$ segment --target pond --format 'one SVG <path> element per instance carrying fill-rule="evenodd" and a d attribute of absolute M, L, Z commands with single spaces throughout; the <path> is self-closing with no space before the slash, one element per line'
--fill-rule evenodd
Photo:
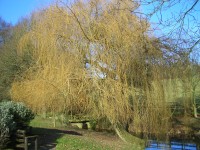
<path fill-rule="evenodd" d="M 160 142 L 152 140 L 151 139 L 148 143 L 148 146 L 144 149 L 147 150 L 200 150 L 200 144 L 190 142 L 176 141 L 164 142 Z"/>

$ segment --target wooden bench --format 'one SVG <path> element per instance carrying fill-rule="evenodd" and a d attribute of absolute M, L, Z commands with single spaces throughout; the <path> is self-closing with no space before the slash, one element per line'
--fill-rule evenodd
<path fill-rule="evenodd" d="M 27 131 L 25 130 L 17 130 L 16 135 L 16 144 L 17 142 L 16 146 L 21 148 L 25 148 L 23 149 L 28 150 L 28 146 L 31 144 L 30 141 L 34 141 L 35 149 L 36 150 L 38 150 L 38 137 L 37 135 L 31 136 L 27 136 L 26 132 L 27 134 Z"/>
<path fill-rule="evenodd" d="M 76 126 L 81 129 L 90 129 L 91 128 L 90 123 L 90 121 L 88 120 L 69 120 L 69 122 L 72 126 Z"/>

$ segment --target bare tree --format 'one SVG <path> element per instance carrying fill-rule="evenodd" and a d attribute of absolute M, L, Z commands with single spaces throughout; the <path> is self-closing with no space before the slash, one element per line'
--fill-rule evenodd
<path fill-rule="evenodd" d="M 6 22 L 0 17 L 0 45 L 4 44 L 10 37 L 11 35 L 11 28 L 12 28 L 11 24 L 10 24 Z"/>
<path fill-rule="evenodd" d="M 190 103 L 188 106 L 193 108 L 194 116 L 197 117 L 195 97 L 197 88 L 199 85 L 199 74 L 197 70 L 200 60 L 199 56 L 200 52 L 199 50 L 200 46 L 200 20 L 199 16 L 200 12 L 200 0 L 193 0 L 189 1 L 183 0 L 137 0 L 139 5 L 137 10 L 133 11 L 137 15 L 150 21 L 151 23 L 151 29 L 156 32 L 156 36 L 161 42 L 161 49 L 166 59 L 166 66 L 172 66 L 167 68 L 175 75 L 176 73 L 176 79 L 180 79 L 185 89 L 185 93 L 190 93 L 188 96 L 183 97 L 183 99 L 186 97 Z"/>
<path fill-rule="evenodd" d="M 174 44 L 178 47 L 179 47 L 179 50 L 183 50 L 187 52 L 189 54 L 188 55 L 198 47 L 199 49 L 200 38 L 199 34 L 200 30 L 200 25 L 199 27 L 200 21 L 199 15 L 200 11 L 200 1 L 198 0 L 193 0 L 189 1 L 183 0 L 137 0 L 140 5 L 140 9 L 144 10 L 142 16 L 149 20 L 151 20 L 154 25 L 152 26 L 153 30 L 158 30 L 158 36 L 162 38 L 168 38 L 174 40 Z"/>

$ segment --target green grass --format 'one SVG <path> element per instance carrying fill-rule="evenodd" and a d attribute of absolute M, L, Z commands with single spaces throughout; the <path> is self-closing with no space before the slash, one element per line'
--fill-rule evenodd
<path fill-rule="evenodd" d="M 56 150 L 67 150 L 65 149 L 70 150 L 111 150 L 112 148 L 106 145 L 103 145 L 99 143 L 96 141 L 90 140 L 92 139 L 87 139 L 82 137 L 82 139 L 79 135 L 79 137 L 71 135 L 67 135 L 63 136 L 64 137 L 58 139 L 57 142 Z"/>
<path fill-rule="evenodd" d="M 52 128 L 53 126 L 53 119 L 51 118 L 46 118 L 46 119 L 39 116 L 37 116 L 30 122 L 30 126 L 35 127 L 48 128 Z M 65 126 L 62 124 L 58 121 L 56 121 L 56 128 L 62 128 Z"/>
<path fill-rule="evenodd" d="M 115 148 L 112 144 L 108 146 L 108 145 L 103 144 L 97 141 L 93 140 L 90 138 L 85 138 L 80 136 L 66 135 L 57 140 L 57 143 L 56 150 L 117 150 L 115 149 L 120 150 L 138 150 L 142 148 L 134 147 L 136 146 L 128 143 L 121 144 L 116 147 Z"/>
<path fill-rule="evenodd" d="M 111 141 L 109 142 L 105 142 L 105 140 L 101 140 L 101 138 L 98 138 L 98 134 L 90 134 L 94 131 L 89 131 L 85 130 L 81 132 L 84 132 L 83 136 L 73 135 L 69 134 L 65 134 L 57 133 L 58 132 L 60 128 L 68 130 L 70 130 L 70 127 L 63 127 L 65 126 L 58 122 L 57 121 L 57 126 L 58 127 L 54 128 L 53 127 L 52 119 L 49 118 L 45 119 L 40 116 L 36 116 L 34 120 L 32 120 L 30 124 L 33 128 L 32 132 L 35 134 L 42 136 L 42 135 L 49 136 L 47 135 L 51 136 L 52 134 L 56 136 L 57 134 L 57 139 L 52 143 L 57 143 L 56 148 L 56 150 L 117 150 L 135 150 L 134 145 L 127 143 L 122 142 L 118 143 L 115 141 L 112 142 L 112 139 L 113 134 L 108 133 L 104 133 L 105 137 L 108 137 Z M 76 133 L 76 131 L 74 128 L 73 131 L 74 129 Z M 78 132 L 79 128 L 77 131 Z"/>

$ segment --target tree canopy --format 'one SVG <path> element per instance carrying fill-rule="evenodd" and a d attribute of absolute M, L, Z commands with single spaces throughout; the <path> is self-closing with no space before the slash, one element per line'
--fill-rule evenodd
<path fill-rule="evenodd" d="M 177 53 L 177 47 L 167 41 L 163 41 L 153 36 L 150 23 L 144 18 L 139 17 L 136 12 L 140 3 L 136 1 L 125 0 L 125 1 L 112 0 L 108 1 L 98 0 L 89 0 L 85 1 L 76 1 L 71 4 L 65 1 L 60 1 L 46 9 L 33 13 L 30 19 L 25 20 L 13 29 L 13 38 L 9 39 L 13 47 L 8 43 L 3 46 L 6 53 L 14 57 L 14 58 L 3 57 L 10 62 L 0 69 L 5 68 L 12 73 L 5 72 L 0 74 L 2 80 L 5 74 L 9 82 L 4 85 L 8 88 L 7 93 L 13 100 L 23 102 L 28 105 L 31 109 L 38 113 L 46 112 L 59 113 L 73 116 L 77 115 L 86 116 L 91 119 L 95 119 L 106 118 L 116 129 L 121 128 L 129 130 L 136 133 L 143 133 L 146 137 L 150 134 L 154 134 L 158 137 L 162 134 L 168 134 L 173 113 L 170 109 L 168 102 L 183 99 L 185 107 L 188 113 L 194 103 L 195 105 L 195 94 L 197 85 L 190 81 L 195 79 L 199 79 L 198 74 L 199 65 L 191 62 L 190 57 L 184 57 L 187 51 L 182 50 L 183 53 Z M 9 68 L 18 67 L 15 72 Z"/>

